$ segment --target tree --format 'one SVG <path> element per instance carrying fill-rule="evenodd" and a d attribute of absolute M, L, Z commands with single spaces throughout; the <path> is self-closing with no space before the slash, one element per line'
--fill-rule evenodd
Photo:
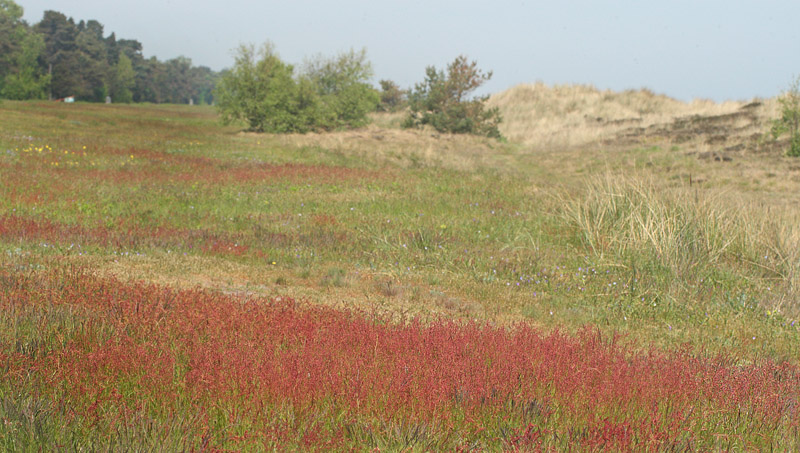
<path fill-rule="evenodd" d="M 51 95 L 57 98 L 73 95 L 79 96 L 83 95 L 86 89 L 81 73 L 81 57 L 76 41 L 79 32 L 72 19 L 59 12 L 49 10 L 44 13 L 43 19 L 33 28 L 44 36 L 45 44 L 45 61 L 52 73 L 51 86 Z"/>
<path fill-rule="evenodd" d="M 124 52 L 120 52 L 117 63 L 114 68 L 112 73 L 110 87 L 110 94 L 114 102 L 127 103 L 131 102 L 133 99 L 132 89 L 135 85 L 135 73 L 130 58 Z"/>
<path fill-rule="evenodd" d="M 163 86 L 162 81 L 166 78 L 164 64 L 155 57 L 150 58 L 142 61 L 136 68 L 136 79 L 134 93 L 134 102 L 149 102 L 158 103 L 165 102 L 163 92 Z"/>
<path fill-rule="evenodd" d="M 253 45 L 242 45 L 237 50 L 234 66 L 230 71 L 222 75 L 216 89 L 217 108 L 226 124 L 239 120 L 247 122 L 250 131 L 283 133 L 288 132 L 304 132 L 310 130 L 313 125 L 308 122 L 314 116 L 305 111 L 316 106 L 314 100 L 302 104 L 297 85 L 293 77 L 293 67 L 281 61 L 271 45 L 266 44 L 257 50 Z"/>
<path fill-rule="evenodd" d="M 800 157 L 800 75 L 793 80 L 788 89 L 787 89 L 778 100 L 781 107 L 781 117 L 773 121 L 772 133 L 775 139 L 788 132 L 790 137 L 790 146 L 786 153 L 788 156 Z"/>
<path fill-rule="evenodd" d="M 112 66 L 118 64 L 120 56 L 124 54 L 131 61 L 134 77 L 134 82 L 131 88 L 132 98 L 132 102 L 155 102 L 154 97 L 147 95 L 150 93 L 148 84 L 151 82 L 148 78 L 149 72 L 149 65 L 148 60 L 145 60 L 142 54 L 142 44 L 136 40 L 124 39 L 117 39 L 115 34 L 111 33 L 106 39 L 107 46 L 109 54 L 109 62 Z"/>
<path fill-rule="evenodd" d="M 85 101 L 102 102 L 109 93 L 110 79 L 114 78 L 114 68 L 109 57 L 107 43 L 104 37 L 104 26 L 95 20 L 89 20 L 88 22 L 80 21 L 77 26 L 78 34 L 75 41 L 77 48 L 77 58 L 80 63 L 79 68 L 80 85 L 73 89 L 73 93 Z"/>
<path fill-rule="evenodd" d="M 405 106 L 406 100 L 406 92 L 399 87 L 394 81 L 388 80 L 380 80 L 379 84 L 381 88 L 380 97 L 380 103 L 378 106 L 378 111 L 391 112 L 396 112 Z"/>
<path fill-rule="evenodd" d="M 204 66 L 199 66 L 190 68 L 189 76 L 192 98 L 196 100 L 198 104 L 209 104 L 213 102 L 213 92 L 217 79 L 217 74 L 209 68 Z"/>
<path fill-rule="evenodd" d="M 498 127 L 501 117 L 498 108 L 486 109 L 485 102 L 489 96 L 469 98 L 469 94 L 491 79 L 492 72 L 484 73 L 477 67 L 477 61 L 469 62 L 463 54 L 449 64 L 446 72 L 437 70 L 433 66 L 426 68 L 426 77 L 424 82 L 415 85 L 409 96 L 410 113 L 404 123 L 404 127 L 419 127 L 430 125 L 440 132 L 477 134 L 497 138 L 501 137 Z"/>
<path fill-rule="evenodd" d="M 365 125 L 368 121 L 367 114 L 375 109 L 379 101 L 379 95 L 368 82 L 373 75 L 372 66 L 367 59 L 366 48 L 359 51 L 351 50 L 330 58 L 319 56 L 305 63 L 303 75 L 313 83 L 321 99 L 322 105 L 329 111 L 327 116 L 334 119 L 333 124 L 323 125 L 328 128 L 351 127 L 359 127 Z"/>
<path fill-rule="evenodd" d="M 104 27 L 99 21 L 91 20 L 78 22 L 57 11 L 46 11 L 41 21 L 31 28 L 23 19 L 23 8 L 12 0 L 0 0 L 0 96 L 21 99 L 40 98 L 47 95 L 58 98 L 74 95 L 84 101 L 102 102 L 111 93 L 117 102 L 164 102 L 187 103 L 191 99 L 208 102 L 213 99 L 211 94 L 218 74 L 206 67 L 193 67 L 190 59 L 181 57 L 161 63 L 154 57 L 147 60 L 142 56 L 142 44 L 135 40 L 117 39 L 113 32 L 104 38 Z"/>
<path fill-rule="evenodd" d="M 43 73 L 39 60 L 44 50 L 44 42 L 41 36 L 31 31 L 22 19 L 23 13 L 23 8 L 10 0 L 0 0 L 0 96 L 12 99 L 36 99 L 43 98 L 46 94 L 46 89 L 49 83 L 49 77 Z"/>
<path fill-rule="evenodd" d="M 25 25 L 22 21 L 23 13 L 23 8 L 11 0 L 0 0 L 0 79 L 8 73 L 10 68 L 14 66 L 14 56 L 19 52 L 22 40 L 25 33 Z"/>
<path fill-rule="evenodd" d="M 45 46 L 43 38 L 37 34 L 28 32 L 22 40 L 21 47 L 17 53 L 15 60 L 16 69 L 6 75 L 0 94 L 5 98 L 18 100 L 46 98 L 50 79 L 50 75 L 42 73 L 38 60 L 42 54 Z"/>
<path fill-rule="evenodd" d="M 271 45 L 265 45 L 257 51 L 252 45 L 243 45 L 237 50 L 234 67 L 221 75 L 214 96 L 218 109 L 225 123 L 244 121 L 252 131 L 281 133 L 290 132 L 307 132 L 313 130 L 327 130 L 343 127 L 356 127 L 367 123 L 367 113 L 373 110 L 377 101 L 377 93 L 366 81 L 372 74 L 370 65 L 366 60 L 364 52 L 348 52 L 331 59 L 318 57 L 305 65 L 304 73 L 295 77 L 293 66 L 283 62 L 278 56 Z"/>
<path fill-rule="evenodd" d="M 169 60 L 164 63 L 165 73 L 165 77 L 162 81 L 165 97 L 164 101 L 172 103 L 187 104 L 192 96 L 192 88 L 190 82 L 190 71 L 192 67 L 192 60 L 184 56 L 179 56 Z"/>

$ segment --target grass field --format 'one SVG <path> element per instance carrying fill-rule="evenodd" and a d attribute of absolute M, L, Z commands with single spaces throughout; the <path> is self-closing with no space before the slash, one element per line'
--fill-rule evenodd
<path fill-rule="evenodd" d="M 256 450 L 266 449 L 371 450 L 505 449 L 658 450 L 797 449 L 800 442 L 800 331 L 799 165 L 763 136 L 775 102 L 682 104 L 644 92 L 571 95 L 534 85 L 531 95 L 497 95 L 492 101 L 505 112 L 508 142 L 397 129 L 398 117 L 378 116 L 370 127 L 356 131 L 280 136 L 246 133 L 219 125 L 213 109 L 196 106 L 111 105 L 3 102 L 0 106 L 0 430 L 0 448 L 7 450 L 73 449 Z M 524 109 L 550 112 L 547 126 L 531 128 Z"/>

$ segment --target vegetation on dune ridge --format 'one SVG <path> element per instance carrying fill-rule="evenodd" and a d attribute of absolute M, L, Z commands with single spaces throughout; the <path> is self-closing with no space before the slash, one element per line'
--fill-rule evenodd
<path fill-rule="evenodd" d="M 532 146 L 566 147 L 579 146 L 589 146 L 613 138 L 620 132 L 670 123 L 678 119 L 734 114 L 748 104 L 763 104 L 758 111 L 760 122 L 766 122 L 778 115 L 774 100 L 755 100 L 748 102 L 729 101 L 718 103 L 710 100 L 696 99 L 690 102 L 683 102 L 645 89 L 620 92 L 600 90 L 588 85 L 548 85 L 541 83 L 522 84 L 491 96 L 486 104 L 497 109 L 503 114 L 504 122 L 499 126 L 502 134 L 512 140 Z M 759 123 L 757 131 L 763 133 L 763 129 Z"/>
<path fill-rule="evenodd" d="M 797 449 L 798 267 L 800 251 L 796 205 L 800 200 L 796 164 L 779 149 L 749 141 L 753 131 L 768 132 L 771 122 L 759 123 L 769 103 L 659 124 L 633 137 L 620 137 L 617 125 L 604 122 L 614 140 L 587 146 L 556 148 L 398 128 L 403 112 L 375 115 L 373 125 L 356 130 L 303 134 L 257 134 L 222 126 L 211 107 L 37 103 L 6 101 L 0 107 L 0 346 L 4 366 L 0 386 L 0 442 L 7 449 L 63 447 L 105 449 L 162 446 L 175 450 L 196 448 L 399 449 Z M 737 147 L 733 162 L 701 157 L 707 149 Z M 703 141 L 725 127 L 736 131 L 728 141 Z M 696 130 L 708 131 L 701 139 L 682 140 Z"/>

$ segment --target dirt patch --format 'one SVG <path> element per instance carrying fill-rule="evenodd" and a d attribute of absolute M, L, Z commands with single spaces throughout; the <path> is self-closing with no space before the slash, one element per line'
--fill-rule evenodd
<path fill-rule="evenodd" d="M 727 154 L 722 152 L 710 151 L 705 152 L 695 153 L 688 153 L 691 154 L 696 154 L 699 159 L 720 162 L 730 162 L 734 159 Z"/>

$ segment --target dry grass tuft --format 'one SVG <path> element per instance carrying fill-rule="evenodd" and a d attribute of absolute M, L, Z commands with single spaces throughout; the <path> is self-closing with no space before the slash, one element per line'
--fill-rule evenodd
<path fill-rule="evenodd" d="M 404 287 L 391 279 L 383 279 L 375 282 L 375 287 L 378 292 L 382 295 L 386 297 L 398 297 L 403 295 L 404 291 Z"/>
<path fill-rule="evenodd" d="M 800 283 L 800 218 L 793 207 L 764 207 L 761 203 L 744 200 L 729 191 L 709 190 L 701 191 L 687 187 L 666 188 L 645 177 L 627 178 L 606 176 L 589 179 L 582 196 L 564 196 L 561 201 L 564 220 L 575 226 L 584 245 L 599 257 L 608 255 L 618 262 L 632 256 L 647 257 L 670 272 L 671 276 L 683 282 L 689 281 L 717 266 L 724 260 L 735 261 L 754 270 L 775 283 L 774 299 L 769 302 L 773 307 L 799 309 L 796 302 Z"/>

